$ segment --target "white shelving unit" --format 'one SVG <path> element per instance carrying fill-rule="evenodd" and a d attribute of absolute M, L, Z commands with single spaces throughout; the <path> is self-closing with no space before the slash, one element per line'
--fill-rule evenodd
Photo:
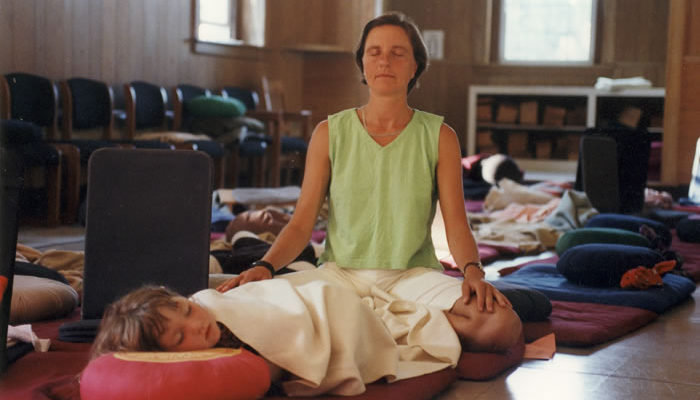
<path fill-rule="evenodd" d="M 467 151 L 469 155 L 477 153 L 477 132 L 482 131 L 499 132 L 502 138 L 516 132 L 526 132 L 530 138 L 540 136 L 550 138 L 560 135 L 570 135 L 579 134 L 589 128 L 599 125 L 609 107 L 619 107 L 627 105 L 637 106 L 641 103 L 648 108 L 647 103 L 651 102 L 656 112 L 663 113 L 664 88 L 628 89 L 610 92 L 597 90 L 591 87 L 559 86 L 492 86 L 477 85 L 470 86 L 467 113 Z M 564 158 L 538 158 L 533 154 L 529 157 L 520 154 L 513 157 L 526 172 L 526 179 L 539 179 L 572 180 L 575 176 L 577 160 Z M 538 106 L 538 123 L 522 124 L 517 120 L 504 123 L 496 121 L 496 112 L 501 103 L 517 104 L 526 101 L 535 101 Z M 571 124 L 567 123 L 554 125 L 547 125 L 542 123 L 543 108 L 549 105 L 562 106 L 562 104 L 575 104 L 584 113 L 578 122 Z M 480 99 L 492 99 L 492 120 L 486 121 L 477 119 L 477 107 Z M 649 128 L 650 132 L 662 133 L 660 124 Z"/>

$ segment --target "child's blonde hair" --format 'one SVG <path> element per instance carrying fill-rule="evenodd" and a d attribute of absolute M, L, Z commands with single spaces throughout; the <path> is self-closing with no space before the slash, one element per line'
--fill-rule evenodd
<path fill-rule="evenodd" d="M 168 288 L 153 286 L 144 286 L 125 295 L 108 306 L 104 314 L 95 340 L 92 349 L 91 360 L 107 353 L 122 351 L 163 351 L 157 340 L 165 328 L 166 318 L 160 313 L 163 307 L 177 309 L 177 298 L 182 296 Z"/>

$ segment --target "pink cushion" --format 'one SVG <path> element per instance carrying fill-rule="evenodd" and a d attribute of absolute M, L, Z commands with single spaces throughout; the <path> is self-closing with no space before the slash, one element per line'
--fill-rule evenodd
<path fill-rule="evenodd" d="M 214 348 L 207 350 L 188 352 L 139 352 L 106 354 L 90 362 L 82 374 L 80 385 L 81 400 L 117 400 L 143 398 L 154 400 L 220 400 L 252 399 L 262 397 L 269 388 L 270 382 L 269 368 L 263 358 L 243 349 Z"/>

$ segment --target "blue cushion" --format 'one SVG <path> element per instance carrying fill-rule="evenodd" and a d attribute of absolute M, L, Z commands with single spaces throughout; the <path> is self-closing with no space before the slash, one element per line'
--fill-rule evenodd
<path fill-rule="evenodd" d="M 220 158 L 224 156 L 224 151 L 223 146 L 219 143 L 215 141 L 207 140 L 192 140 L 185 143 L 196 145 L 196 150 L 202 151 L 209 155 L 212 158 Z"/>
<path fill-rule="evenodd" d="M 240 156 L 245 157 L 261 157 L 265 155 L 267 144 L 266 142 L 258 140 L 244 140 L 239 146 L 238 151 Z"/>
<path fill-rule="evenodd" d="M 595 216 L 588 220 L 585 227 L 598 227 L 617 228 L 639 233 L 641 225 L 646 225 L 654 229 L 661 241 L 666 246 L 670 246 L 672 237 L 669 228 L 665 225 L 657 221 L 646 218 L 629 215 L 613 213 L 603 213 Z"/>
<path fill-rule="evenodd" d="M 300 153 L 305 154 L 307 150 L 308 145 L 303 139 L 295 137 L 285 136 L 281 138 L 281 153 Z"/>
<path fill-rule="evenodd" d="M 510 283 L 517 284 L 533 288 L 543 293 L 551 300 L 615 305 L 641 308 L 655 312 L 661 313 L 689 297 L 696 287 L 695 283 L 687 278 L 672 274 L 666 274 L 663 278 L 664 286 L 642 290 L 630 290 L 618 288 L 604 288 L 578 285 L 569 281 L 557 271 L 556 266 L 552 264 L 530 264 L 511 274 L 500 279 Z"/>
<path fill-rule="evenodd" d="M 602 287 L 618 287 L 623 274 L 630 269 L 640 266 L 652 267 L 663 260 L 662 254 L 645 247 L 617 244 L 606 244 L 592 243 L 579 245 L 566 250 L 561 256 L 556 265 L 558 271 L 570 281 L 577 284 Z"/>
<path fill-rule="evenodd" d="M 685 242 L 700 243 L 700 219 L 690 218 L 685 218 L 678 222 L 676 227 L 678 238 Z"/>

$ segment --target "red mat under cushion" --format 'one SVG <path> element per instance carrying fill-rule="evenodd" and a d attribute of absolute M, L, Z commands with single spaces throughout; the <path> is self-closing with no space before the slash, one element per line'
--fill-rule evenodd
<path fill-rule="evenodd" d="M 367 386 L 365 393 L 355 396 L 321 396 L 311 397 L 315 400 L 336 400 L 340 399 L 355 400 L 380 400 L 391 399 L 414 400 L 426 400 L 431 399 L 451 385 L 457 378 L 457 373 L 453 368 L 448 368 L 437 372 L 413 378 L 403 380 L 389 384 L 385 382 L 376 382 Z M 298 397 L 273 396 L 263 398 L 269 400 L 296 400 L 309 399 L 309 397 Z"/>
<path fill-rule="evenodd" d="M 8 370 L 0 379 L 0 391 L 2 399 L 25 400 L 46 400 L 50 399 L 71 400 L 80 400 L 79 395 L 78 375 L 87 364 L 89 355 L 88 351 L 51 351 L 43 353 L 32 352 L 24 356 L 9 366 Z"/>
<path fill-rule="evenodd" d="M 548 321 L 538 322 L 529 322 L 524 324 L 525 337 L 528 342 L 543 336 L 554 331 L 557 345 L 578 347 L 591 346 L 613 340 L 648 324 L 658 317 L 657 313 L 639 308 L 578 302 L 552 301 L 552 312 Z"/>

